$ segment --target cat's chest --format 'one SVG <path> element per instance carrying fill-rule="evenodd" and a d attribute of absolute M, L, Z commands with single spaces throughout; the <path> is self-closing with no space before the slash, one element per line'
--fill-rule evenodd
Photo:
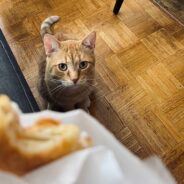
<path fill-rule="evenodd" d="M 74 88 L 69 88 L 63 89 L 52 95 L 53 98 L 60 104 L 74 104 L 78 103 L 82 101 L 89 96 L 92 90 L 86 87 L 80 87 L 82 88 L 78 87 L 72 87 Z"/>

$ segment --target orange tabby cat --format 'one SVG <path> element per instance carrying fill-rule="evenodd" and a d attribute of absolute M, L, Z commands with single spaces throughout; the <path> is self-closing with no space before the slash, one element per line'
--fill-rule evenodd
<path fill-rule="evenodd" d="M 74 38 L 69 38 L 66 34 L 60 33 L 53 35 L 49 27 L 60 18 L 57 16 L 51 16 L 44 20 L 41 26 L 41 34 L 43 39 L 46 57 L 46 60 L 41 67 L 42 72 L 41 77 L 40 89 L 42 95 L 48 102 L 50 109 L 57 110 L 66 111 L 71 110 L 77 108 L 81 108 L 87 111 L 90 105 L 90 101 L 89 96 L 93 90 L 93 86 L 95 70 L 95 55 L 94 53 L 96 37 L 96 33 L 92 32 L 82 40 L 72 39 Z"/>

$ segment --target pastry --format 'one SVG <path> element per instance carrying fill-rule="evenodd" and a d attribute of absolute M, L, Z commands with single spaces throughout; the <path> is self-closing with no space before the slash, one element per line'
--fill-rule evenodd
<path fill-rule="evenodd" d="M 0 96 L 0 169 L 3 170 L 10 171 L 18 175 L 22 175 L 33 169 L 65 155 L 75 151 L 81 149 L 91 146 L 92 144 L 91 138 L 86 134 L 81 132 L 79 128 L 75 125 L 69 124 L 63 124 L 53 119 L 48 118 L 44 119 L 41 119 L 32 126 L 27 128 L 23 128 L 20 124 L 19 117 L 11 104 L 10 99 L 6 96 Z"/>

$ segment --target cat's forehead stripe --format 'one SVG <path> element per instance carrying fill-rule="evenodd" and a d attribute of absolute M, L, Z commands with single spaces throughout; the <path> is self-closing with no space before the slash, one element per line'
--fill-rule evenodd
<path fill-rule="evenodd" d="M 67 60 L 68 62 L 72 62 L 74 65 L 75 61 L 80 61 L 81 56 L 79 55 L 81 54 L 78 49 L 71 48 L 73 49 L 69 48 L 67 51 L 68 51 L 65 56 L 67 57 Z"/>

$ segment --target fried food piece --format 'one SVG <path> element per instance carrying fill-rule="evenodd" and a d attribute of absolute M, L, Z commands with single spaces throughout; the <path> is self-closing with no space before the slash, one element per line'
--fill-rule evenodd
<path fill-rule="evenodd" d="M 0 96 L 0 169 L 10 171 L 18 175 L 22 175 L 33 169 L 74 151 L 88 147 L 92 145 L 92 139 L 88 136 L 84 136 L 84 133 L 81 133 L 79 129 L 76 125 L 62 124 L 52 119 L 42 119 L 29 128 L 22 128 L 19 122 L 19 117 L 12 107 L 11 102 L 7 96 Z"/>

